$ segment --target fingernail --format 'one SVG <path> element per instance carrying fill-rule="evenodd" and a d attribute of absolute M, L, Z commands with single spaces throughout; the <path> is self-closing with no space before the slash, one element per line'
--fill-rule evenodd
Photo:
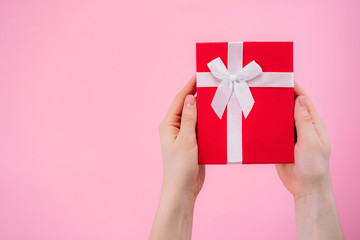
<path fill-rule="evenodd" d="M 194 106 L 195 102 L 195 97 L 192 95 L 188 95 L 187 97 L 186 95 L 185 101 L 185 105 L 188 106 Z"/>
<path fill-rule="evenodd" d="M 306 107 L 306 100 L 305 96 L 299 96 L 299 102 L 301 107 Z"/>

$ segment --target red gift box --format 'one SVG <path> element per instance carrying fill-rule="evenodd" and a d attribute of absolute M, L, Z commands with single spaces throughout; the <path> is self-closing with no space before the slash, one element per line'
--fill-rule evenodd
<path fill-rule="evenodd" d="M 294 104 L 293 71 L 293 42 L 222 42 L 220 43 L 196 43 L 197 91 L 197 109 L 198 113 L 197 130 L 199 157 L 199 164 L 217 164 L 238 163 L 249 164 L 272 163 L 294 163 Z M 231 87 L 235 84 L 236 74 L 254 63 L 254 60 L 262 70 L 261 74 L 250 80 L 241 82 L 241 84 L 249 89 L 254 102 L 247 116 L 246 109 L 239 100 L 242 96 L 232 89 L 222 115 L 215 111 L 212 105 L 216 91 L 221 83 L 226 80 Z M 229 79 L 219 79 L 209 67 L 213 60 L 222 61 L 229 72 Z"/>

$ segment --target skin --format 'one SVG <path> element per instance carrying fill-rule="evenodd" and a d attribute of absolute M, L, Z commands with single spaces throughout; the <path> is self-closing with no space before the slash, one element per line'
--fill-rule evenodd
<path fill-rule="evenodd" d="M 295 164 L 276 164 L 276 169 L 280 178 L 284 185 L 293 196 L 295 205 L 296 219 L 297 239 L 343 239 L 332 190 L 329 168 L 330 144 L 325 127 L 309 98 L 301 87 L 295 81 L 295 108 L 294 115 L 297 134 L 297 141 L 295 145 Z M 194 206 L 196 198 L 203 186 L 205 175 L 205 165 L 198 165 L 198 152 L 196 136 L 196 123 L 197 117 L 195 91 L 196 93 L 196 81 L 194 76 L 176 96 L 159 128 L 163 160 L 163 182 L 159 205 L 149 239 L 191 239 Z"/>

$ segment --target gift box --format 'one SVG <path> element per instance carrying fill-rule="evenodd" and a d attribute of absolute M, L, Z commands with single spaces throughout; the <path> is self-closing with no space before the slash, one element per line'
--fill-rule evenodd
<path fill-rule="evenodd" d="M 198 152 L 199 164 L 224 164 L 231 163 L 254 164 L 279 163 L 294 163 L 294 91 L 293 68 L 293 42 L 219 42 L 217 43 L 196 43 L 197 104 L 198 118 L 197 124 Z"/>

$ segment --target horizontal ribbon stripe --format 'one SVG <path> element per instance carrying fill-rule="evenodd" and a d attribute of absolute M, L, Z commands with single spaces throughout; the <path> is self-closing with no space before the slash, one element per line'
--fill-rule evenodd
<path fill-rule="evenodd" d="M 249 87 L 294 87 L 294 79 L 293 72 L 263 72 L 261 75 L 251 80 L 247 81 Z M 210 72 L 198 72 L 196 73 L 197 77 L 197 87 L 216 87 L 219 85 L 221 81 L 215 78 L 214 77 Z"/>

